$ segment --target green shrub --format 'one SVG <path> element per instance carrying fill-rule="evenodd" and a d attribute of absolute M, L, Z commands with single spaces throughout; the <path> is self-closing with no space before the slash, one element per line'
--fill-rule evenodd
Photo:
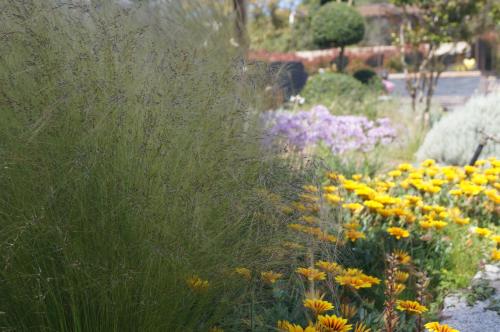
<path fill-rule="evenodd" d="M 489 135 L 497 136 L 500 131 L 500 110 L 498 106 L 500 103 L 500 95 L 493 93 L 487 96 L 477 96 L 473 97 L 464 105 L 452 111 L 446 115 L 431 129 L 417 153 L 417 158 L 420 160 L 431 158 L 439 162 L 448 164 L 463 165 L 467 164 L 471 159 L 477 147 L 483 138 L 482 130 Z M 491 156 L 500 157 L 500 145 L 498 142 L 488 141 L 479 158 L 483 159 Z"/>
<path fill-rule="evenodd" d="M 357 43 L 363 39 L 365 28 L 363 17 L 353 7 L 340 3 L 327 3 L 318 10 L 312 20 L 312 30 L 315 43 L 320 47 L 343 47 Z"/>
<path fill-rule="evenodd" d="M 353 77 L 359 81 L 364 84 L 368 84 L 377 80 L 378 79 L 379 81 L 379 78 L 377 74 L 374 70 L 368 68 L 365 68 L 357 70 L 353 73 Z"/>
<path fill-rule="evenodd" d="M 259 90 L 242 76 L 240 51 L 229 43 L 233 30 L 231 22 L 226 21 L 221 8 L 191 1 L 169 2 L 168 7 L 123 9 L 110 1 L 91 2 L 80 6 L 65 5 L 59 1 L 2 1 L 0 16 L 0 200 L 0 330 L 10 331 L 206 331 L 214 325 L 250 321 L 251 311 L 245 304 L 249 294 L 229 272 L 236 266 L 246 266 L 259 271 L 265 268 L 279 244 L 275 219 L 279 217 L 269 200 L 266 189 L 280 190 L 291 170 L 261 152 L 258 115 L 247 110 L 259 108 Z M 210 281 L 208 290 L 198 292 L 188 289 L 186 279 L 194 275 Z M 229 319 L 234 309 L 241 310 L 244 319 Z"/>
<path fill-rule="evenodd" d="M 338 102 L 342 103 L 351 100 L 358 100 L 363 99 L 367 91 L 365 86 L 360 82 L 351 76 L 344 74 L 325 72 L 327 73 L 318 74 L 310 77 L 301 95 L 305 98 L 307 103 L 312 105 L 317 104 L 322 104 L 329 107 L 333 102 Z"/>

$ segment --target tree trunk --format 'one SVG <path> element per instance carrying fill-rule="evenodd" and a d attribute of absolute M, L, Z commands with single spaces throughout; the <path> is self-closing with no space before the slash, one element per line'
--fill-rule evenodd
<path fill-rule="evenodd" d="M 233 0 L 233 6 L 235 13 L 236 20 L 235 21 L 235 25 L 236 35 L 237 41 L 240 46 L 245 48 L 248 46 L 248 42 L 246 32 L 246 0 Z"/>
<path fill-rule="evenodd" d="M 345 46 L 341 46 L 340 48 L 340 52 L 338 57 L 337 66 L 337 71 L 341 73 L 344 72 L 344 58 Z"/>

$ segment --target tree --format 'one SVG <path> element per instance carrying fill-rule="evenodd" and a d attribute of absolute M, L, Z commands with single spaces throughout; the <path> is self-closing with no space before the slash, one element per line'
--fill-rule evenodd
<path fill-rule="evenodd" d="M 343 71 L 344 55 L 345 47 L 359 42 L 363 39 L 365 28 L 363 17 L 352 7 L 342 3 L 331 2 L 320 7 L 318 11 L 314 14 L 311 25 L 312 25 L 313 38 L 316 45 L 321 48 L 336 47 L 340 47 L 340 52 L 338 60 L 339 65 L 339 71 Z"/>
<path fill-rule="evenodd" d="M 471 38 L 471 20 L 478 15 L 487 1 L 483 0 L 391 0 L 391 2 L 402 9 L 403 15 L 403 21 L 399 29 L 399 33 L 395 40 L 400 47 L 401 59 L 404 70 L 407 90 L 412 100 L 412 109 L 416 111 L 416 103 L 418 99 L 426 101 L 423 114 L 423 124 L 427 125 L 433 95 L 440 76 L 446 67 L 443 63 L 445 55 L 437 51 L 443 43 L 454 43 Z M 422 58 L 410 64 L 405 56 L 409 52 L 415 54 L 422 53 Z"/>

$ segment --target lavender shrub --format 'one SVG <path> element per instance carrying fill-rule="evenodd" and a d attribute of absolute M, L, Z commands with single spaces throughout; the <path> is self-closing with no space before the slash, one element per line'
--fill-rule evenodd
<path fill-rule="evenodd" d="M 314 107 L 309 111 L 290 112 L 282 111 L 267 112 L 264 117 L 265 122 L 268 129 L 266 140 L 267 146 L 274 146 L 278 143 L 284 143 L 295 151 L 303 152 L 322 144 L 328 148 L 333 154 L 338 155 L 346 152 L 355 151 L 367 152 L 374 149 L 379 144 L 387 144 L 393 141 L 396 136 L 396 131 L 392 126 L 390 120 L 386 118 L 371 121 L 363 116 L 333 116 L 325 106 L 319 105 Z"/>

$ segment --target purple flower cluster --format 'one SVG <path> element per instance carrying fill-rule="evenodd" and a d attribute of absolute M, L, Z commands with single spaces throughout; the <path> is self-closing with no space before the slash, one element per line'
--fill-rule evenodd
<path fill-rule="evenodd" d="M 371 150 L 378 144 L 386 144 L 391 142 L 396 136 L 396 131 L 391 125 L 390 120 L 386 118 L 382 118 L 375 121 L 371 121 L 362 116 L 333 116 L 326 107 L 320 105 L 314 107 L 309 111 L 290 112 L 282 111 L 268 112 L 265 117 L 266 125 L 268 129 L 267 143 L 271 144 L 281 140 L 290 145 L 295 149 L 301 151 L 307 148 L 315 146 L 319 144 L 323 144 L 335 154 L 340 154 L 350 151 L 362 151 L 366 152 Z"/>

